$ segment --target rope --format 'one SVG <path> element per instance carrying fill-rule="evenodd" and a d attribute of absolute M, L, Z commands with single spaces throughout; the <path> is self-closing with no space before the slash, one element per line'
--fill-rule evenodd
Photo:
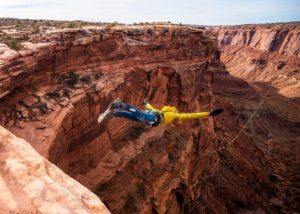
<path fill-rule="evenodd" d="M 210 156 L 219 152 L 226 149 L 227 148 L 235 142 L 239 137 L 242 133 L 243 131 L 244 133 L 245 128 L 241 128 L 240 130 L 235 137 L 230 140 L 227 144 L 215 150 L 202 154 L 201 153 L 197 151 L 193 148 L 192 149 L 201 156 L 204 157 Z M 256 113 L 259 111 L 265 100 L 267 95 L 270 93 L 271 89 L 271 87 L 269 87 L 269 88 L 264 96 L 255 110 L 251 115 L 248 120 L 245 124 L 246 128 L 252 120 Z M 170 127 L 168 127 L 168 130 L 172 132 L 172 133 L 176 135 L 176 137 L 180 138 L 180 140 L 186 141 L 179 133 L 172 128 Z"/>

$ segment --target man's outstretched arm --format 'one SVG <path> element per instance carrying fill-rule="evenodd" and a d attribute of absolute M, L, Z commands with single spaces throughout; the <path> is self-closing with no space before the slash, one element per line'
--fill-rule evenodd
<path fill-rule="evenodd" d="M 199 112 L 197 113 L 181 113 L 177 114 L 177 119 L 192 119 L 201 118 L 208 117 L 210 113 L 208 112 Z"/>
<path fill-rule="evenodd" d="M 189 113 L 181 113 L 177 114 L 177 118 L 180 119 L 191 119 L 202 118 L 212 116 L 216 116 L 220 114 L 225 110 L 222 109 L 216 109 L 211 112 L 205 112 Z"/>

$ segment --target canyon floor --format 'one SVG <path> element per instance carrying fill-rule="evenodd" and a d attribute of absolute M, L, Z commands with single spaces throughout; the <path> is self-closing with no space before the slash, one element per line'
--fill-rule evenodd
<path fill-rule="evenodd" d="M 139 25 L 96 24 L 88 23 L 2 19 L 0 29 L 0 180 L 0 213 L 240 213 L 300 213 L 300 30 L 299 23 L 210 27 L 185 26 L 162 23 Z M 166 105 L 176 106 L 180 112 L 210 111 L 219 107 L 224 108 L 224 113 L 217 117 L 198 120 L 180 121 L 167 126 L 152 127 L 118 118 L 113 118 L 99 125 L 97 118 L 116 97 L 142 109 L 143 98 L 147 98 L 153 106 L 160 108 Z"/>

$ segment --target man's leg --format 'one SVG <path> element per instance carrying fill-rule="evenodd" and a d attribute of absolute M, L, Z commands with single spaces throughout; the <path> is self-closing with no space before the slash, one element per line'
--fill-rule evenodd
<path fill-rule="evenodd" d="M 122 111 L 118 110 L 114 112 L 113 113 L 112 115 L 116 117 L 120 117 L 128 119 L 134 121 L 141 122 L 143 121 L 141 121 L 135 117 L 132 113 L 127 111 Z"/>
<path fill-rule="evenodd" d="M 125 106 L 125 110 L 126 110 L 130 112 L 138 119 L 143 122 L 147 124 L 154 124 L 156 121 L 156 117 L 153 113 L 149 112 L 151 111 L 143 112 L 136 108 L 128 104 L 124 104 L 127 106 Z"/>
<path fill-rule="evenodd" d="M 113 103 L 111 109 L 116 109 L 124 110 L 129 112 L 137 119 L 141 122 L 143 122 L 147 124 L 150 124 L 155 123 L 156 119 L 156 116 L 154 114 L 147 112 L 143 112 L 136 108 L 128 104 L 124 103 L 120 102 L 122 103 Z M 120 110 L 116 110 L 118 111 Z"/>
<path fill-rule="evenodd" d="M 128 104 L 121 102 L 123 101 L 118 101 L 113 103 L 112 102 L 110 109 L 112 110 L 116 109 L 129 111 L 131 110 L 138 109 Z"/>

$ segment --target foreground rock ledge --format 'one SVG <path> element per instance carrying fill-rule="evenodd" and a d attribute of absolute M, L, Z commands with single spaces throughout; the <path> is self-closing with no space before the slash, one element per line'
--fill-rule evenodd
<path fill-rule="evenodd" d="M 30 144 L 22 139 L 18 138 L 7 130 L 0 126 L 0 133 L 1 137 L 0 142 L 0 213 L 61 213 L 78 213 L 82 214 L 89 213 L 110 213 L 100 199 L 79 183 L 65 174 L 59 169 L 37 153 Z"/>

